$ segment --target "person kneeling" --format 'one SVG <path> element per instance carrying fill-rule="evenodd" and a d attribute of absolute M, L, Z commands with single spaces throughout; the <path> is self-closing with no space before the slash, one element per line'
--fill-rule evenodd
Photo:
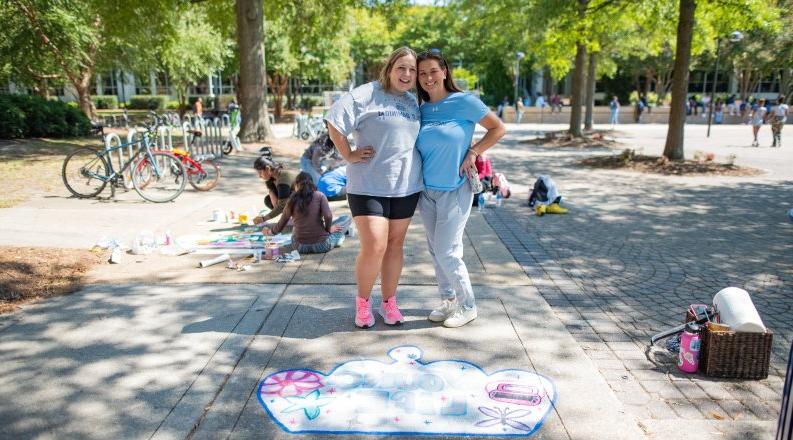
<path fill-rule="evenodd" d="M 352 218 L 348 215 L 340 216 L 336 221 L 332 221 L 332 213 L 326 196 L 317 190 L 311 175 L 305 172 L 300 172 L 295 179 L 293 192 L 287 201 L 279 221 L 272 229 L 267 227 L 263 228 L 264 235 L 277 234 L 284 229 L 291 218 L 293 220 L 292 243 L 279 249 L 282 254 L 297 250 L 300 254 L 317 253 L 325 253 L 342 244 L 344 240 L 344 235 L 352 222 Z"/>

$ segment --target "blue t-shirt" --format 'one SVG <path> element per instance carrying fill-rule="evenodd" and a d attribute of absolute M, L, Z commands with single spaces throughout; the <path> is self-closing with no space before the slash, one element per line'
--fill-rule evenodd
<path fill-rule="evenodd" d="M 337 168 L 322 175 L 319 179 L 318 186 L 318 190 L 324 194 L 329 198 L 338 196 L 345 188 L 347 181 L 347 166 L 343 166 Z"/>
<path fill-rule="evenodd" d="M 490 110 L 478 97 L 472 94 L 456 92 L 435 103 L 426 102 L 421 105 L 421 128 L 415 145 L 421 155 L 424 184 L 426 188 L 439 191 L 454 191 L 466 181 L 465 177 L 459 175 L 459 169 L 471 144 L 475 126 Z"/>

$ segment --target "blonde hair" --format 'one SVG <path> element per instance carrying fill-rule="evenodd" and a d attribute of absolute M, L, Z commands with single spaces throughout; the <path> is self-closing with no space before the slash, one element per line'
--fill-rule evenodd
<path fill-rule="evenodd" d="M 390 74 L 397 60 L 405 56 L 411 56 L 417 60 L 417 56 L 416 52 L 408 47 L 403 46 L 392 52 L 386 63 L 381 70 L 379 77 L 379 81 L 384 90 L 389 91 L 393 88 L 390 79 Z"/>

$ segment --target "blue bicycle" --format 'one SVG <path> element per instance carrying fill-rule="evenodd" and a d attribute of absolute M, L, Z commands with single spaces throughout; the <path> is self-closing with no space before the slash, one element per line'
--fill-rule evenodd
<path fill-rule="evenodd" d="M 113 197 L 115 194 L 115 188 L 124 186 L 124 174 L 127 173 L 135 190 L 143 199 L 158 203 L 172 201 L 184 191 L 188 176 L 181 160 L 169 152 L 151 149 L 149 139 L 150 131 L 144 133 L 142 140 L 99 150 L 89 147 L 81 148 L 71 153 L 65 158 L 62 169 L 62 178 L 67 189 L 77 198 L 90 198 L 98 196 L 110 183 Z M 110 153 L 139 143 L 142 147 L 118 170 L 114 169 Z"/>

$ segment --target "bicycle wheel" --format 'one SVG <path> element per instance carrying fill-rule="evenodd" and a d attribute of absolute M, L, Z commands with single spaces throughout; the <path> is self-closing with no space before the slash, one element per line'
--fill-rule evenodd
<path fill-rule="evenodd" d="M 214 188 L 217 184 L 221 175 L 220 167 L 213 161 L 206 160 L 199 162 L 200 168 L 196 167 L 191 164 L 186 166 L 190 168 L 187 170 L 189 183 L 198 191 L 208 191 Z"/>
<path fill-rule="evenodd" d="M 64 161 L 62 168 L 62 179 L 67 189 L 75 196 L 79 198 L 89 198 L 94 197 L 101 193 L 107 184 L 107 178 L 110 168 L 105 158 L 94 149 L 86 147 L 78 149 L 68 155 Z"/>
<path fill-rule="evenodd" d="M 230 155 L 233 151 L 233 145 L 231 141 L 225 141 L 225 142 L 222 147 L 222 150 L 221 150 L 224 155 Z"/>
<path fill-rule="evenodd" d="M 183 192 L 187 181 L 185 168 L 179 159 L 170 153 L 158 152 L 151 154 L 151 159 L 145 155 L 134 167 L 132 178 L 133 186 L 140 196 L 146 200 L 157 203 L 167 202 L 173 200 Z"/>

